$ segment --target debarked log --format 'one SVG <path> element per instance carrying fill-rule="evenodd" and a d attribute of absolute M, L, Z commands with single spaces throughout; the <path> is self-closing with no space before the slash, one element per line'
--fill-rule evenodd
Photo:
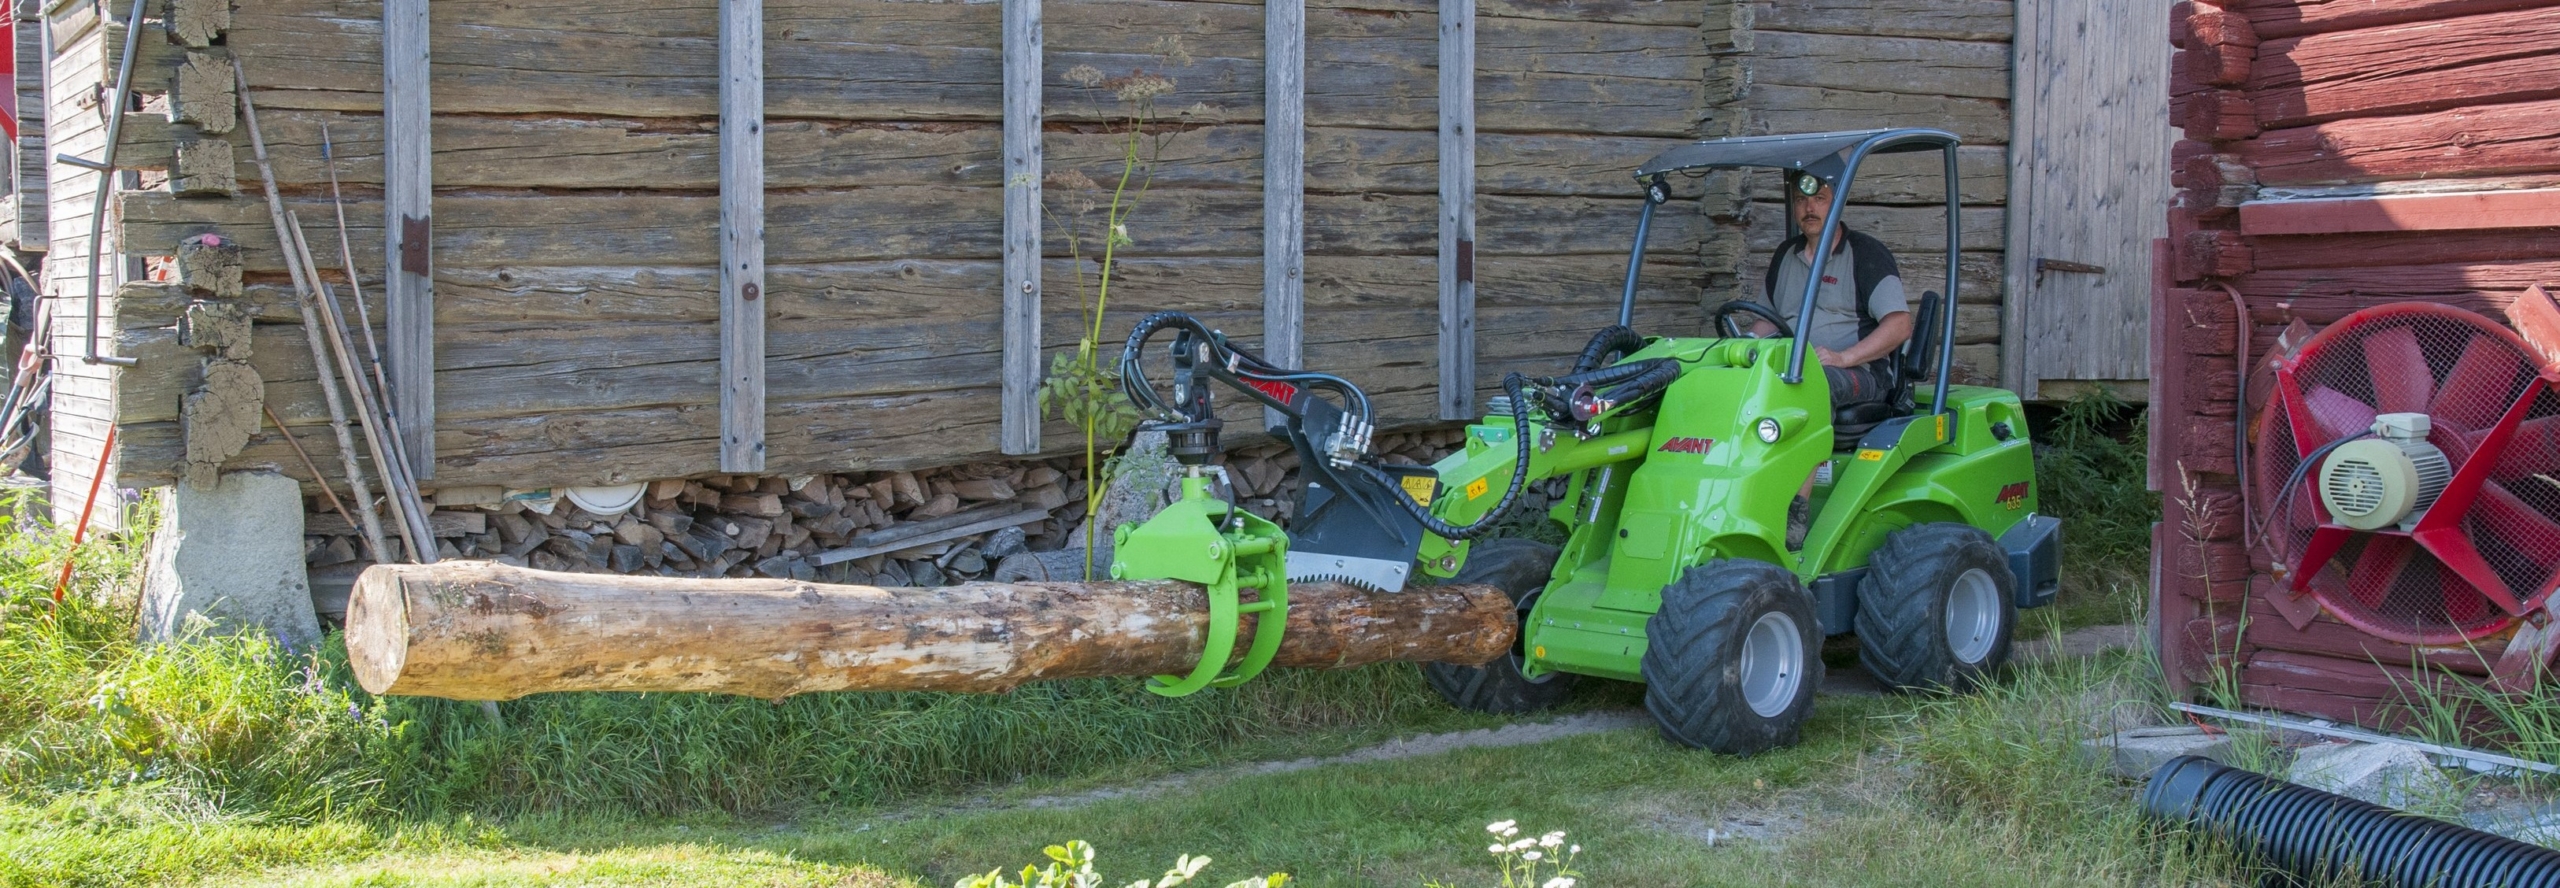
<path fill-rule="evenodd" d="M 361 686 L 373 693 L 490 701 L 558 691 L 707 692 L 777 699 L 817 690 L 1002 692 L 1028 681 L 1188 673 L 1199 660 L 1211 619 L 1202 587 L 1179 581 L 1028 583 L 977 582 L 938 588 L 884 588 L 771 579 L 701 579 L 545 572 L 488 562 L 449 561 L 428 565 L 376 565 L 356 580 L 345 629 L 350 659 Z M 1409 586 L 1398 593 L 1376 593 L 1338 583 L 1290 585 L 1287 630 L 1273 665 L 1297 668 L 1340 668 L 1389 661 L 1483 664 L 1513 647 L 1517 618 L 1509 598 L 1488 585 Z M 1245 617 L 1236 650 L 1243 650 L 1255 624 Z"/>

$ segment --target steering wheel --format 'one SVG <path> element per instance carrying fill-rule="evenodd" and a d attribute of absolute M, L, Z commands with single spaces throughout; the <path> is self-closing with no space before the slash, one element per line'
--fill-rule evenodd
<path fill-rule="evenodd" d="M 1746 299 L 1737 299 L 1723 304 L 1714 309 L 1711 315 L 1717 329 L 1728 338 L 1738 338 L 1745 335 L 1745 328 L 1735 323 L 1734 314 L 1741 313 L 1753 315 L 1774 325 L 1778 330 L 1780 338 L 1793 338 L 1795 334 L 1790 324 L 1773 309 L 1761 303 Z"/>

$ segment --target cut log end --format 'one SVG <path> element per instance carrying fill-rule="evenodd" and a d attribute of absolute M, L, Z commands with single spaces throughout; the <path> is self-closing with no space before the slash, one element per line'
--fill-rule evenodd
<path fill-rule="evenodd" d="M 1209 627 L 1206 596 L 1197 585 L 1174 581 L 1063 583 L 972 583 L 930 589 L 888 589 L 776 579 L 696 579 L 553 573 L 481 561 L 371 567 L 357 580 L 349 607 L 347 641 L 359 682 L 371 693 L 489 701 L 557 691 L 708 692 L 779 699 L 806 692 L 839 690 L 1001 692 L 1028 681 L 1186 673 L 1198 662 Z M 1273 665 L 1300 668 L 1341 668 L 1390 661 L 1483 663 L 1510 650 L 1517 629 L 1514 608 L 1500 591 L 1485 586 L 1420 586 L 1384 595 L 1334 583 L 1292 585 L 1289 625 Z"/>

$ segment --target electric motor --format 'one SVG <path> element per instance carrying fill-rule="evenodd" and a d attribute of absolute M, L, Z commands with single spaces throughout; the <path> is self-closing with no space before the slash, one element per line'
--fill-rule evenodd
<path fill-rule="evenodd" d="M 2420 413 L 2393 413 L 2378 415 L 2372 426 L 2373 438 L 2355 440 L 2339 446 L 2320 468 L 2319 491 L 2335 523 L 2359 530 L 2376 530 L 2396 525 L 2405 530 L 2413 526 L 2449 483 L 2452 474 L 2446 454 L 2426 440 L 2431 425 L 2428 415 Z"/>

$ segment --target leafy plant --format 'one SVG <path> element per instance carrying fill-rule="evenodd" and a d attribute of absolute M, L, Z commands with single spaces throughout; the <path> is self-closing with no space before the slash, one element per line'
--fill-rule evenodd
<path fill-rule="evenodd" d="M 1072 840 L 1064 844 L 1048 846 L 1043 852 L 1051 861 L 1045 869 L 1032 864 L 1024 866 L 1019 882 L 1009 881 L 1000 869 L 958 880 L 955 888 L 1098 888 L 1104 883 L 1094 869 L 1092 845 L 1079 840 Z M 1162 877 L 1153 881 L 1142 879 L 1129 883 L 1127 888 L 1173 888 L 1187 884 L 1212 862 L 1209 857 L 1184 855 Z M 1224 888 L 1280 888 L 1289 880 L 1285 874 L 1274 873 L 1266 877 L 1247 878 L 1230 883 Z"/>
<path fill-rule="evenodd" d="M 1096 547 L 1098 529 L 1094 521 L 1110 476 L 1109 455 L 1142 418 L 1122 394 L 1119 372 L 1102 358 L 1103 324 L 1121 248 L 1135 246 L 1128 224 L 1150 188 L 1159 161 L 1180 128 L 1159 125 L 1159 99 L 1176 89 L 1174 78 L 1141 70 L 1113 79 L 1091 65 L 1078 65 L 1063 74 L 1066 81 L 1088 89 L 1107 89 L 1121 109 L 1111 117 L 1120 150 L 1119 174 L 1103 199 L 1103 187 L 1080 171 L 1068 170 L 1051 175 L 1046 184 L 1067 197 L 1057 204 L 1044 199 L 1044 212 L 1063 233 L 1074 272 L 1074 288 L 1082 319 L 1082 334 L 1074 352 L 1056 354 L 1036 396 L 1044 417 L 1053 413 L 1078 429 L 1083 439 L 1086 490 L 1084 524 L 1088 554 Z M 1169 65 L 1190 62 L 1178 37 L 1165 37 L 1157 45 L 1157 56 Z M 1084 264 L 1089 239 L 1099 239 L 1101 251 L 1089 281 Z M 1206 116 L 1206 106 L 1196 106 L 1181 116 Z M 1103 211 L 1098 222 L 1091 217 L 1096 209 Z"/>

